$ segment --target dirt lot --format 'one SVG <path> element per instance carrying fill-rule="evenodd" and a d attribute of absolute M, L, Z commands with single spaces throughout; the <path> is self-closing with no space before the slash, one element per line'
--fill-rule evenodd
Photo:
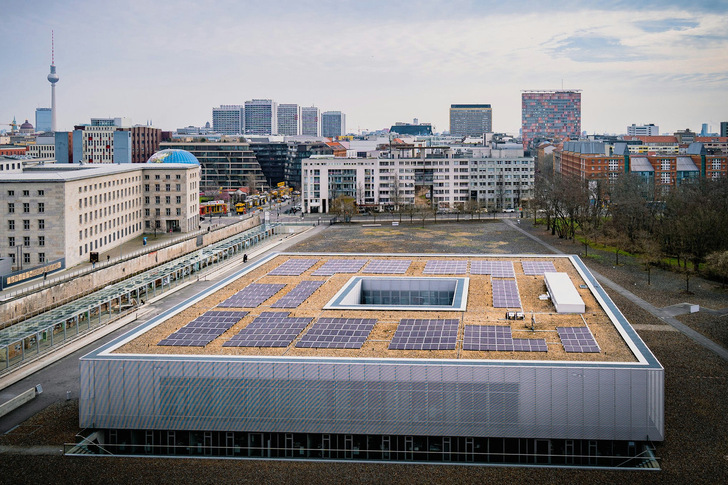
<path fill-rule="evenodd" d="M 666 440 L 657 446 L 657 455 L 662 458 L 662 472 L 588 471 L 582 470 L 488 467 L 279 462 L 223 460 L 94 458 L 10 454 L 0 455 L 0 473 L 6 483 L 131 483 L 250 483 L 265 484 L 302 483 L 480 483 L 492 481 L 555 483 L 724 483 L 728 473 L 728 416 L 724 409 L 728 399 L 728 363 L 676 332 L 646 329 L 638 332 L 665 368 L 665 406 Z M 358 228 L 354 226 L 335 226 L 319 237 L 300 244 L 292 250 L 330 251 L 343 248 L 352 252 L 544 253 L 545 249 L 500 223 L 482 224 L 449 224 L 421 227 L 400 226 L 390 233 L 381 228 Z M 684 279 L 663 271 L 647 287 L 646 276 L 638 265 L 627 261 L 627 265 L 611 268 L 613 254 L 587 259 L 590 266 L 659 307 L 690 300 L 712 309 L 728 307 L 728 294 L 717 285 L 697 278 L 690 283 L 695 295 L 683 295 Z M 71 401 L 52 405 L 9 434 L 0 437 L 0 445 L 30 446 L 55 445 L 72 440 L 77 430 L 77 402 Z M 725 345 L 727 317 L 700 313 L 680 320 Z M 629 321 L 665 328 L 661 322 L 624 299 L 610 293 Z M 580 247 L 545 235 L 546 241 L 572 253 L 581 252 Z M 544 234 L 536 227 L 534 233 Z"/>

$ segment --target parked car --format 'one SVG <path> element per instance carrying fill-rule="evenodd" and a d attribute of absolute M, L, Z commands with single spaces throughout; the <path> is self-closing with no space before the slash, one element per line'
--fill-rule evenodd
<path fill-rule="evenodd" d="M 515 212 L 515 209 L 511 208 L 504 209 L 504 212 L 507 213 L 511 213 Z"/>

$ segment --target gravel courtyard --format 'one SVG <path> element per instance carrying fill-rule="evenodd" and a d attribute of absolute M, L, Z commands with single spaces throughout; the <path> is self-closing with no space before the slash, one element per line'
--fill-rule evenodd
<path fill-rule="evenodd" d="M 493 481 L 555 483 L 723 483 L 728 475 L 728 414 L 724 409 L 728 399 L 728 363 L 693 342 L 625 299 L 608 291 L 630 322 L 642 324 L 638 332 L 665 368 L 665 404 L 666 440 L 657 446 L 657 455 L 662 458 L 662 472 L 589 471 L 585 470 L 458 466 L 395 465 L 346 463 L 318 463 L 224 460 L 101 458 L 78 458 L 56 455 L 0 454 L 0 476 L 8 477 L 8 483 L 83 483 L 100 481 L 104 483 L 236 483 L 278 484 L 291 483 L 480 483 Z M 403 224 L 399 226 L 363 227 L 359 225 L 335 225 L 317 236 L 296 245 L 291 251 L 357 252 L 370 253 L 392 252 L 435 253 L 550 253 L 546 248 L 503 223 L 479 222 L 432 224 Z M 691 280 L 692 294 L 684 294 L 684 278 L 671 273 L 653 270 L 653 285 L 646 285 L 646 275 L 637 261 L 620 257 L 621 266 L 613 267 L 614 254 L 590 251 L 589 266 L 659 307 L 688 301 L 715 310 L 728 307 L 728 292 L 717 284 L 697 278 Z M 78 421 L 77 401 L 56 403 L 0 439 L 0 446 L 57 446 L 74 440 Z M 728 346 L 726 335 L 728 316 L 707 312 L 677 317 L 683 322 L 724 346 Z M 581 254 L 584 246 L 561 240 L 524 220 L 522 227 L 565 252 Z"/>

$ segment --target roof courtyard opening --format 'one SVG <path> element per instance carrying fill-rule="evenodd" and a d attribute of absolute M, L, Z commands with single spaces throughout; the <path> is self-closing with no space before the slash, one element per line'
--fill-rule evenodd
<path fill-rule="evenodd" d="M 352 277 L 342 289 L 324 308 L 329 309 L 380 310 L 464 311 L 467 300 L 468 286 L 468 278 L 419 278 L 397 277 Z"/>

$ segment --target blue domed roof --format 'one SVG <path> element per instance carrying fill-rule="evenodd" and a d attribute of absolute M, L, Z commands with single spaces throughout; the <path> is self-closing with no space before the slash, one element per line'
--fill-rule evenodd
<path fill-rule="evenodd" d="M 177 149 L 166 149 L 155 153 L 149 159 L 146 163 L 178 163 L 200 165 L 198 159 L 191 153 L 185 150 Z"/>

